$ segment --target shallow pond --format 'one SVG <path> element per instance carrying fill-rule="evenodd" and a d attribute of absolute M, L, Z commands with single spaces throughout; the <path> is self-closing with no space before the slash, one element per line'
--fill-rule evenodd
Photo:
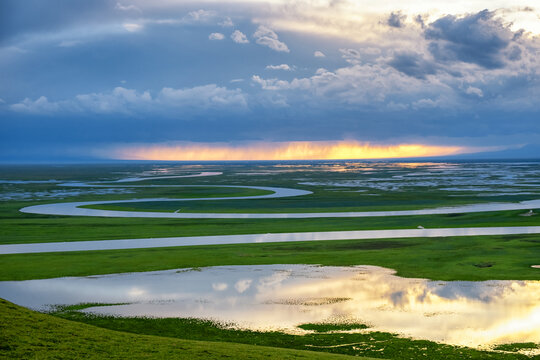
<path fill-rule="evenodd" d="M 261 330 L 281 330 L 293 333 L 303 333 L 295 326 L 306 323 L 329 322 L 358 322 L 368 324 L 371 330 L 390 332 L 421 339 L 425 339 L 452 344 L 480 347 L 498 343 L 523 342 L 540 342 L 540 281 L 492 281 L 478 282 L 456 281 L 449 282 L 402 278 L 394 275 L 393 270 L 371 266 L 343 267 L 322 267 L 306 265 L 265 265 L 261 266 L 230 266 L 190 269 L 23 281 L 0 282 L 0 296 L 19 305 L 46 311 L 53 304 L 102 303 L 126 303 L 128 304 L 90 308 L 84 311 L 100 314 L 122 316 L 193 317 L 210 319 L 223 323 L 234 323 L 237 327 Z"/>

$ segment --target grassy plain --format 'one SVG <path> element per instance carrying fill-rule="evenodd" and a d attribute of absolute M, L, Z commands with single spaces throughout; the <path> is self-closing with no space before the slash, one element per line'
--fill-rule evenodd
<path fill-rule="evenodd" d="M 390 174 L 383 174 L 383 180 L 371 181 L 372 175 L 355 174 L 359 179 L 361 186 L 346 186 L 348 182 L 335 174 L 322 171 L 316 172 L 300 173 L 315 181 L 305 181 L 290 174 L 282 174 L 269 177 L 249 177 L 232 174 L 211 178 L 211 183 L 222 184 L 289 187 L 311 191 L 311 194 L 301 196 L 270 199 L 231 200 L 225 201 L 197 201 L 143 202 L 124 204 L 91 205 L 87 208 L 117 210 L 173 212 L 180 208 L 184 212 L 264 213 L 297 212 L 331 212 L 389 210 L 407 210 L 499 201 L 516 202 L 530 199 L 532 194 L 504 193 L 499 196 L 486 192 L 484 187 L 476 186 L 479 192 L 463 191 L 441 186 L 428 187 L 418 181 L 402 180 L 399 188 L 394 191 L 391 184 L 396 183 Z M 192 184 L 197 178 L 179 179 L 146 181 L 139 184 L 157 185 L 174 184 Z M 145 189 L 137 189 L 142 195 Z M 181 198 L 180 194 L 171 198 Z M 334 182 L 341 185 L 332 186 Z M 317 185 L 325 182 L 328 185 Z M 152 197 L 146 195 L 140 197 Z"/>
<path fill-rule="evenodd" d="M 28 203 L 14 202 L 3 205 L 0 209 L 0 244 L 97 240 L 160 237 L 245 234 L 295 232 L 359 230 L 393 229 L 414 228 L 420 225 L 426 228 L 455 227 L 523 226 L 540 226 L 540 216 L 521 216 L 525 211 L 510 211 L 458 214 L 414 216 L 402 216 L 359 218 L 274 219 L 149 219 L 54 216 L 26 214 L 17 211 Z"/>
<path fill-rule="evenodd" d="M 136 334 L 112 330 L 62 319 L 52 316 L 31 311 L 0 299 L 0 359 L 150 359 L 227 359 L 313 359 L 328 360 L 348 359 L 352 357 L 337 354 L 241 344 L 228 342 L 187 340 L 161 336 Z"/>
<path fill-rule="evenodd" d="M 0 182 L 0 191 L 5 201 L 0 202 L 0 244 L 20 243 L 235 234 L 413 228 L 508 226 L 540 225 L 540 216 L 521 216 L 525 211 L 513 211 L 405 217 L 296 219 L 141 219 L 52 216 L 24 214 L 17 211 L 23 207 L 38 204 L 71 201 L 115 200 L 156 197 L 218 197 L 260 195 L 263 191 L 247 189 L 213 188 L 204 185 L 242 185 L 291 187 L 314 191 L 312 195 L 283 199 L 140 203 L 121 206 L 123 210 L 220 212 L 271 212 L 358 211 L 412 209 L 498 201 L 519 201 L 540 198 L 535 165 L 463 165 L 463 172 L 445 172 L 445 165 L 392 164 L 372 165 L 342 163 L 333 164 L 319 163 L 307 166 L 295 164 L 244 164 L 183 166 L 180 171 L 189 174 L 205 171 L 224 171 L 221 176 L 148 181 L 133 184 L 172 184 L 201 185 L 196 188 L 118 188 L 110 193 L 102 192 L 103 188 L 83 188 L 61 187 L 54 183 Z M 18 280 L 225 265 L 287 264 L 356 265 L 376 265 L 396 269 L 399 276 L 443 280 L 540 280 L 540 270 L 531 268 L 540 258 L 540 235 L 512 235 L 434 238 L 330 241 L 209 246 L 9 255 L 0 255 L 0 280 Z M 104 358 L 224 358 L 335 358 L 328 352 L 398 359 L 424 358 L 435 359 L 524 358 L 520 354 L 495 353 L 398 338 L 391 334 L 333 334 L 318 332 L 304 337 L 283 334 L 228 330 L 204 321 L 184 319 L 123 319 L 91 317 L 71 311 L 55 314 L 63 319 L 29 311 L 0 300 L 0 358 Z M 34 166 L 0 167 L 0 180 L 113 181 L 122 177 L 160 175 L 171 170 L 175 176 L 175 165 L 113 164 L 94 166 Z M 499 350 L 512 351 L 532 344 L 515 344 Z M 101 328 L 70 322 L 64 319 L 78 320 Z M 306 348 L 323 352 L 297 352 Z M 324 330 L 316 325 L 305 324 L 309 328 Z M 271 349 L 252 345 L 269 345 Z"/>
<path fill-rule="evenodd" d="M 117 193 L 123 188 L 114 188 L 115 193 L 102 194 L 103 188 L 62 187 L 55 183 L 0 183 L 0 192 L 6 200 L 0 202 L 0 243 L 23 243 L 159 237 L 243 234 L 256 233 L 416 228 L 419 224 L 427 228 L 444 227 L 511 226 L 540 225 L 540 216 L 521 217 L 524 211 L 495 212 L 428 216 L 409 216 L 366 218 L 272 219 L 145 219 L 50 216 L 19 213 L 19 208 L 45 203 L 73 201 L 114 200 L 163 197 L 176 198 L 246 196 L 263 194 L 267 192 L 252 189 L 212 188 L 204 185 L 213 184 L 295 187 L 313 191 L 312 195 L 278 199 L 135 203 L 121 205 L 99 205 L 100 208 L 155 211 L 247 212 L 356 211 L 422 208 L 484 202 L 528 200 L 534 198 L 534 190 L 540 195 L 539 188 L 532 185 L 526 188 L 528 194 L 523 194 L 523 185 L 513 187 L 515 193 L 507 192 L 497 197 L 485 192 L 480 185 L 468 186 L 473 188 L 478 187 L 478 192 L 449 188 L 447 176 L 436 175 L 442 184 L 437 185 L 437 179 L 427 184 L 420 171 L 410 169 L 405 165 L 383 165 L 374 174 L 364 170 L 354 172 L 328 171 L 328 166 L 318 165 L 312 171 L 310 167 L 300 166 L 292 169 L 286 166 L 254 165 L 237 164 L 226 166 L 185 166 L 180 169 L 188 174 L 204 171 L 223 170 L 224 174 L 219 176 L 157 180 L 131 183 L 125 185 L 160 184 L 175 184 L 200 185 L 200 187 L 178 188 L 124 188 L 128 193 Z M 104 181 L 139 175 L 159 175 L 170 167 L 138 164 L 132 165 L 68 166 L 24 166 L 0 167 L 0 180 L 50 181 Z M 312 184 L 340 182 L 347 185 L 350 178 L 358 179 L 359 186 L 308 185 Z M 416 178 L 407 179 L 406 175 L 415 171 L 420 175 Z M 467 183 L 475 179 L 474 174 L 465 176 L 463 181 Z M 248 173 L 266 173 L 271 175 L 244 175 Z M 289 171 L 272 173 L 268 171 Z"/>
<path fill-rule="evenodd" d="M 508 236 L 477 236 L 434 238 L 328 241 L 207 246 L 199 246 L 119 250 L 1 255 L 0 280 L 18 280 L 127 272 L 163 270 L 168 269 L 226 265 L 295 264 L 315 264 L 339 266 L 360 265 L 375 265 L 396 269 L 399 276 L 443 280 L 487 280 L 491 279 L 526 280 L 540 280 L 540 271 L 529 266 L 537 264 L 540 257 L 540 235 L 512 235 Z"/>
<path fill-rule="evenodd" d="M 524 177 L 521 184 L 506 181 L 507 174 L 501 171 L 502 164 L 488 179 L 483 172 L 486 165 L 463 165 L 465 172 L 437 173 L 442 165 L 394 164 L 351 164 L 343 163 L 300 165 L 242 164 L 190 166 L 140 164 L 80 166 L 21 166 L 0 168 L 3 194 L 29 194 L 29 199 L 14 199 L 0 203 L 0 244 L 163 237 L 295 232 L 415 228 L 507 226 L 540 225 L 540 216 L 521 216 L 525 211 L 511 211 L 442 215 L 357 218 L 281 219 L 152 219 L 51 216 L 19 213 L 21 207 L 42 203 L 156 197 L 187 197 L 246 196 L 264 193 L 259 190 L 209 187 L 204 185 L 215 184 L 295 187 L 313 191 L 312 195 L 279 199 L 219 201 L 195 201 L 192 210 L 200 211 L 341 211 L 412 207 L 425 207 L 489 201 L 514 201 L 534 198 L 534 165 L 510 165 L 507 170 L 515 178 Z M 0 256 L 0 278 L 5 280 L 152 270 L 216 265 L 290 263 L 337 265 L 371 264 L 394 268 L 403 276 L 450 280 L 523 279 L 538 279 L 538 271 L 529 267 L 538 260 L 540 236 L 534 235 L 515 236 L 342 241 L 190 247 L 166 249 L 145 249 Z M 200 171 L 223 171 L 223 175 L 206 177 L 156 180 L 129 184 L 199 184 L 200 187 L 176 188 L 125 188 L 135 193 L 123 194 L 95 194 L 101 188 L 64 188 L 55 183 L 8 182 L 12 180 L 39 181 L 109 181 L 126 177 L 171 174 L 192 174 Z M 492 182 L 505 189 L 501 196 L 492 196 L 481 184 Z M 177 203 L 158 203 L 175 208 Z M 58 189 L 76 193 L 57 194 Z M 478 183 L 479 171 L 485 179 Z M 468 186 L 451 185 L 457 181 Z"/>

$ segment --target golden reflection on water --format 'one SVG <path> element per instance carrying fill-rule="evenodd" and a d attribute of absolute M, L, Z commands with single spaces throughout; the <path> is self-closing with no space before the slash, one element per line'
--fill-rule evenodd
<path fill-rule="evenodd" d="M 416 338 L 428 339 L 452 344 L 474 346 L 513 342 L 540 342 L 540 282 L 499 282 L 493 281 L 481 283 L 461 282 L 452 282 L 446 283 L 400 278 L 381 271 L 375 275 L 371 272 L 368 276 L 338 279 L 332 285 L 329 292 L 352 298 L 348 302 L 332 304 L 334 310 L 358 318 L 371 325 L 377 330 L 399 333 Z M 301 289 L 311 291 L 316 294 L 316 285 L 310 289 Z"/>
<path fill-rule="evenodd" d="M 295 326 L 301 323 L 342 320 L 355 321 L 369 324 L 373 330 L 397 333 L 415 338 L 474 347 L 499 343 L 522 342 L 540 342 L 540 281 L 444 282 L 402 278 L 395 276 L 391 270 L 376 267 L 346 268 L 320 268 L 312 267 L 310 271 L 275 271 L 272 275 L 251 279 L 240 279 L 228 285 L 235 288 L 239 296 L 225 296 L 222 300 L 231 305 L 229 313 L 219 306 L 202 307 L 195 311 L 199 317 L 221 318 L 252 329 L 285 329 L 291 332 L 298 332 Z M 240 298 L 247 288 L 238 284 L 256 285 L 253 295 L 254 306 L 247 306 Z M 206 296 L 208 302 L 217 303 L 219 296 Z"/>
<path fill-rule="evenodd" d="M 266 265 L 262 266 L 236 266 L 204 268 L 200 271 L 168 271 L 98 276 L 90 278 L 67 278 L 13 282 L 0 282 L 0 296 L 25 306 L 38 307 L 48 304 L 91 302 L 130 303 L 125 305 L 89 308 L 94 313 L 123 316 L 186 317 L 208 318 L 225 323 L 235 323 L 237 327 L 258 330 L 281 330 L 292 333 L 304 333 L 297 326 L 304 323 L 331 322 L 355 322 L 369 324 L 370 330 L 397 333 L 403 336 L 465 346 L 484 347 L 499 343 L 530 342 L 540 343 L 540 281 L 495 281 L 473 282 L 457 281 L 449 282 L 402 278 L 394 275 L 393 270 L 371 266 L 345 267 L 322 267 L 303 265 Z"/>

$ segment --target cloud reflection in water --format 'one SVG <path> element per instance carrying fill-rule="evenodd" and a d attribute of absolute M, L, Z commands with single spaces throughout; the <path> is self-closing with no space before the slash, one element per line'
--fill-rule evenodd
<path fill-rule="evenodd" d="M 372 330 L 391 332 L 413 337 L 459 345 L 476 346 L 514 342 L 540 342 L 540 281 L 491 281 L 477 282 L 457 281 L 447 282 L 402 278 L 394 275 L 393 270 L 371 266 L 343 267 L 321 267 L 306 265 L 266 265 L 262 266 L 232 266 L 204 268 L 200 271 L 178 270 L 24 281 L 0 282 L 0 296 L 21 305 L 44 309 L 49 304 L 72 304 L 85 302 L 130 303 L 126 305 L 89 308 L 92 313 L 123 316 L 185 317 L 207 318 L 222 322 L 234 323 L 243 328 L 264 330 L 279 329 L 291 332 L 301 332 L 296 326 L 303 323 L 331 321 L 352 321 L 370 324 Z"/>

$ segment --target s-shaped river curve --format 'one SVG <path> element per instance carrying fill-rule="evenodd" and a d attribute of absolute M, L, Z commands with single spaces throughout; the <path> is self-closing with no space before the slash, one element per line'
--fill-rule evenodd
<path fill-rule="evenodd" d="M 0 254 L 73 251 L 125 249 L 159 247 L 274 242 L 387 238 L 431 237 L 452 236 L 527 234 L 540 234 L 540 226 L 520 226 L 515 227 L 450 228 L 426 229 L 374 230 L 264 234 L 206 236 L 90 241 L 52 243 L 18 244 L 0 245 Z M 255 196 L 239 197 L 205 198 L 174 199 L 168 198 L 154 198 L 122 200 L 75 202 L 36 205 L 23 208 L 19 211 L 26 213 L 52 215 L 109 217 L 164 218 L 190 218 L 222 219 L 307 218 L 342 217 L 373 217 L 448 214 L 512 210 L 526 210 L 540 207 L 540 200 L 533 200 L 516 203 L 499 203 L 477 204 L 429 209 L 390 211 L 305 213 L 174 213 L 105 210 L 82 208 L 80 206 L 106 204 L 157 201 L 206 201 L 275 198 L 308 195 L 310 191 L 295 189 L 274 187 L 211 185 L 215 187 L 245 188 L 272 191 L 272 194 Z M 127 187 L 209 187 L 209 185 L 102 185 L 79 183 L 66 183 L 62 186 L 93 187 L 112 187 L 116 186 Z M 123 183 L 154 179 L 155 178 L 134 178 L 118 180 Z M 222 173 L 202 173 L 188 177 L 219 175 Z M 161 178 L 176 178 L 184 176 L 158 177 Z"/>

